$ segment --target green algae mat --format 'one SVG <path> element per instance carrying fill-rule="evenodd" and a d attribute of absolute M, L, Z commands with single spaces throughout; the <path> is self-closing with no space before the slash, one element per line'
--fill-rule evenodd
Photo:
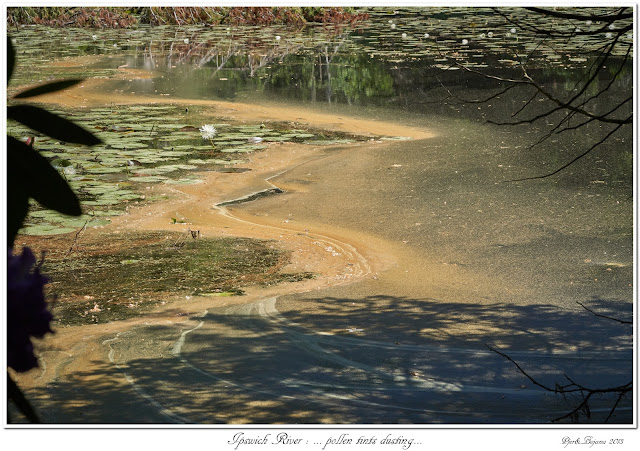
<path fill-rule="evenodd" d="M 71 252 L 66 252 L 63 247 L 45 257 L 42 270 L 52 280 L 48 285 L 48 297 L 54 300 L 53 313 L 58 326 L 111 322 L 141 315 L 165 303 L 168 296 L 180 296 L 187 303 L 192 296 L 225 297 L 243 295 L 243 287 L 254 285 L 268 286 L 284 282 L 293 282 L 315 277 L 310 273 L 282 273 L 282 267 L 288 263 L 289 254 L 277 249 L 273 242 L 243 238 L 194 238 L 190 233 L 166 232 L 139 232 L 123 234 L 104 234 L 98 239 L 85 240 L 80 238 Z M 59 244 L 68 243 L 60 238 Z"/>

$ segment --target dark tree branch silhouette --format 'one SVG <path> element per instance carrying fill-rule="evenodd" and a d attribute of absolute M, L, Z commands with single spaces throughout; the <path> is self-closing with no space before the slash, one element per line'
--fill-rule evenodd
<path fill-rule="evenodd" d="M 626 34 L 633 29 L 633 13 L 631 8 L 594 9 L 590 8 L 569 8 L 562 10 L 550 10 L 542 8 L 497 8 L 493 10 L 515 28 L 534 36 L 535 45 L 526 46 L 527 55 L 519 55 L 517 41 L 505 45 L 511 46 L 518 63 L 519 76 L 497 75 L 457 60 L 456 55 L 441 54 L 450 60 L 451 68 L 457 68 L 495 83 L 498 92 L 482 99 L 461 99 L 446 88 L 448 95 L 466 104 L 482 104 L 498 98 L 515 89 L 532 91 L 521 106 L 517 106 L 508 119 L 491 118 L 486 121 L 492 124 L 508 126 L 531 125 L 545 122 L 552 128 L 542 131 L 541 137 L 529 146 L 529 150 L 546 142 L 555 136 L 593 127 L 594 132 L 585 144 L 585 149 L 555 169 L 544 174 L 508 181 L 517 181 L 548 178 L 559 173 L 621 133 L 622 129 L 633 124 L 633 94 L 629 84 L 624 84 L 624 79 L 628 74 L 634 45 Z M 532 72 L 535 68 L 535 58 L 544 49 L 552 49 L 556 55 L 579 56 L 587 63 L 582 74 L 578 76 L 571 89 L 561 86 L 548 85 Z M 540 108 L 544 101 L 550 104 L 547 108 Z"/>
<path fill-rule="evenodd" d="M 575 423 L 580 420 L 580 414 L 583 414 L 587 419 L 591 419 L 591 410 L 589 406 L 589 402 L 594 395 L 603 394 L 616 394 L 617 396 L 604 422 L 606 423 L 609 421 L 625 395 L 633 391 L 633 380 L 621 385 L 617 386 L 597 388 L 583 385 L 575 381 L 566 374 L 563 375 L 570 383 L 563 385 L 556 383 L 555 387 L 548 386 L 540 382 L 534 378 L 519 364 L 507 354 L 487 345 L 488 349 L 503 357 L 509 361 L 526 377 L 535 385 L 549 392 L 560 394 L 564 397 L 568 394 L 577 393 L 582 396 L 581 402 L 574 408 L 566 414 L 552 419 L 551 422 L 557 422 L 569 418 Z M 597 313 L 592 310 L 581 303 L 577 301 L 577 303 L 587 311 L 595 316 L 625 324 L 633 324 L 633 321 L 624 320 Z"/>
<path fill-rule="evenodd" d="M 571 13 L 535 7 L 528 7 L 523 9 L 525 9 L 538 15 L 552 17 L 566 20 L 572 23 L 571 21 L 579 21 L 578 25 L 589 21 L 599 23 L 604 23 L 601 27 L 591 30 L 584 31 L 579 28 L 575 28 L 569 31 L 541 28 L 536 25 L 537 21 L 525 22 L 515 20 L 498 8 L 493 10 L 503 17 L 511 24 L 521 27 L 522 29 L 549 36 L 563 37 L 581 35 L 596 35 L 608 31 L 614 22 L 633 19 L 633 12 L 626 12 L 632 8 L 625 7 L 619 9 L 617 13 L 606 14 L 596 13 Z M 633 29 L 633 23 L 626 25 L 623 29 L 625 33 Z M 585 10 L 589 8 L 577 8 Z"/>

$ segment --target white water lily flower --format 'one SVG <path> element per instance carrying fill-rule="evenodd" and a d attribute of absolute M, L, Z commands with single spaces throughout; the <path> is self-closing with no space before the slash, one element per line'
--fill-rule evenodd
<path fill-rule="evenodd" d="M 190 43 L 189 42 L 189 39 L 187 38 L 186 38 L 182 41 L 186 44 Z"/>
<path fill-rule="evenodd" d="M 215 135 L 217 131 L 216 130 L 214 126 L 209 124 L 204 124 L 199 130 L 201 134 L 203 139 L 212 139 Z"/>
<path fill-rule="evenodd" d="M 469 41 L 467 39 L 463 39 L 462 41 L 462 45 L 468 45 Z"/>

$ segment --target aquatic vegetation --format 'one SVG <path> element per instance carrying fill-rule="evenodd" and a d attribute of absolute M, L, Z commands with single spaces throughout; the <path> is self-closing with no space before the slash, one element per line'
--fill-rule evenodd
<path fill-rule="evenodd" d="M 83 204 L 83 215 L 74 217 L 43 209 L 34 202 L 30 202 L 29 215 L 20 231 L 24 235 L 49 235 L 71 233 L 83 227 L 101 227 L 109 223 L 109 217 L 124 214 L 128 205 L 147 201 L 144 188 L 150 184 L 162 183 L 170 185 L 200 183 L 197 171 L 212 170 L 234 173 L 233 166 L 247 162 L 237 156 L 263 150 L 273 143 L 292 142 L 307 144 L 329 144 L 353 142 L 367 138 L 337 133 L 328 133 L 320 130 L 292 129 L 287 123 L 261 124 L 256 125 L 219 123 L 196 127 L 201 109 L 194 106 L 187 117 L 179 107 L 168 105 L 123 105 L 115 109 L 110 107 L 79 111 L 72 109 L 57 108 L 56 113 L 72 118 L 88 130 L 92 130 L 103 142 L 89 152 L 83 147 L 70 145 L 37 133 L 34 146 L 65 178 Z M 21 124 L 10 123 L 7 130 L 14 135 L 25 135 L 33 132 Z M 209 141 L 209 145 L 201 145 L 203 138 Z"/>
<path fill-rule="evenodd" d="M 85 7 L 12 7 L 7 9 L 7 25 L 11 27 L 28 24 L 35 24 L 62 27 L 121 28 L 132 27 L 139 23 L 155 25 L 215 25 L 219 24 L 242 25 L 268 25 L 273 24 L 302 25 L 308 22 L 340 24 L 357 22 L 367 18 L 366 12 L 358 12 L 355 8 L 333 7 L 161 7 L 140 7 L 134 8 L 112 7 L 89 8 Z"/>
<path fill-rule="evenodd" d="M 48 294 L 57 298 L 55 309 L 55 324 L 68 325 L 115 321 L 142 314 L 159 305 L 169 296 L 183 296 L 185 300 L 192 296 L 219 296 L 242 295 L 244 287 L 252 285 L 270 285 L 288 281 L 297 281 L 314 277 L 311 273 L 281 273 L 288 260 L 288 254 L 278 250 L 270 242 L 240 238 L 227 238 L 211 239 L 198 237 L 197 232 L 151 232 L 122 235 L 116 234 L 101 235 L 100 239 L 83 239 L 82 253 L 75 253 L 72 258 L 67 258 L 63 239 L 52 241 L 62 248 L 54 253 L 45 261 L 43 268 L 55 282 L 48 289 Z M 82 286 L 78 287 L 78 280 L 82 280 Z"/>
<path fill-rule="evenodd" d="M 141 99 L 152 95 L 193 96 L 243 101 L 287 95 L 310 102 L 365 104 L 375 102 L 408 110 L 423 100 L 440 101 L 428 98 L 436 89 L 446 90 L 463 78 L 462 68 L 492 67 L 502 74 L 520 71 L 518 54 L 532 55 L 529 68 L 537 74 L 552 74 L 560 89 L 569 92 L 575 85 L 568 69 L 586 67 L 594 62 L 587 51 L 597 40 L 579 36 L 559 52 L 553 37 L 533 51 L 531 33 L 512 27 L 508 20 L 480 9 L 433 9 L 433 16 L 414 10 L 374 10 L 375 25 L 350 33 L 328 33 L 316 26 L 302 33 L 287 27 L 203 27 L 195 25 L 143 27 L 133 30 L 65 30 L 64 34 L 39 27 L 24 27 L 17 39 L 38 41 L 38 45 L 24 46 L 29 68 L 39 69 L 20 72 L 20 80 L 31 83 L 59 73 L 120 78 L 104 84 L 122 93 L 137 92 Z M 112 105 L 106 108 L 60 109 L 55 113 L 68 116 L 104 141 L 90 151 L 39 131 L 29 146 L 44 156 L 75 192 L 83 205 L 83 216 L 69 217 L 43 209 L 32 201 L 21 234 L 46 235 L 47 244 L 58 243 L 58 253 L 43 263 L 56 282 L 49 287 L 59 300 L 55 311 L 60 326 L 115 321 L 147 312 L 178 294 L 187 306 L 194 295 L 209 297 L 208 304 L 224 303 L 223 297 L 239 295 L 246 283 L 268 284 L 307 278 L 310 274 L 281 274 L 280 269 L 288 256 L 273 251 L 270 243 L 224 241 L 217 244 L 192 232 L 119 237 L 90 229 L 108 224 L 108 217 L 122 213 L 133 203 L 153 201 L 148 184 L 198 183 L 199 171 L 243 172 L 252 153 L 283 142 L 297 142 L 296 152 L 304 152 L 304 144 L 335 144 L 359 140 L 363 137 L 332 134 L 291 123 L 238 124 L 199 110 L 198 106 L 157 105 Z M 402 184 L 412 181 L 407 175 L 417 169 L 416 160 L 434 167 L 422 174 L 423 185 L 435 185 L 437 166 L 434 155 L 406 153 L 380 168 Z M 466 138 L 467 147 L 460 142 L 447 147 L 439 159 L 460 162 L 462 153 L 485 144 Z M 80 55 L 97 55 L 67 62 L 86 66 L 48 68 L 47 61 Z M 128 79 L 129 70 L 158 70 L 157 78 L 147 80 Z M 169 230 L 183 229 L 190 219 L 176 216 L 163 221 Z M 14 136 L 33 136 L 25 124 L 10 124 Z M 70 232 L 76 232 L 77 252 L 69 251 Z M 455 112 L 461 118 L 456 124 L 468 124 L 469 111 Z M 634 165 L 631 145 L 625 155 L 625 167 Z M 456 193 L 440 191 L 455 209 Z M 44 242 L 37 237 L 20 236 L 21 242 Z M 461 127 L 453 127 L 453 134 L 470 134 Z M 471 94 L 478 86 L 467 85 L 463 94 Z M 573 32 L 582 33 L 589 26 L 581 23 Z M 495 202 L 505 201 L 495 191 L 490 194 Z M 375 177 L 377 189 L 390 187 Z M 266 190 L 258 195 L 277 195 L 277 190 Z M 413 202 L 413 190 L 401 204 Z M 202 137 L 205 126 L 216 130 Z M 235 203 L 258 199 L 249 195 Z M 393 214 L 387 221 L 395 223 L 400 216 Z M 443 199 L 423 194 L 429 190 L 419 193 L 427 199 Z M 412 146 L 389 145 L 391 150 Z M 420 215 L 416 227 L 429 215 Z M 488 146 L 485 155 L 499 148 Z M 437 233 L 423 235 L 437 240 Z M 600 40 L 613 31 L 607 28 Z M 389 141 L 404 137 L 381 137 Z M 325 251 L 338 255 L 331 246 Z M 544 226 L 556 233 L 551 223 Z M 449 233 L 454 227 L 442 225 Z M 232 181 L 234 175 L 220 177 Z M 465 192 L 457 198 L 470 198 Z M 363 331 L 350 326 L 349 331 Z M 114 275 L 105 281 L 104 274 Z"/>
<path fill-rule="evenodd" d="M 352 23 L 366 19 L 367 13 L 355 8 L 335 7 L 153 7 L 149 8 L 139 8 L 139 13 L 143 22 L 155 25 L 222 24 L 237 25 L 263 25 L 284 24 L 290 26 L 301 26 L 307 23 L 337 24 Z"/>
<path fill-rule="evenodd" d="M 201 134 L 203 139 L 211 140 L 216 134 L 216 128 L 212 125 L 208 124 L 204 124 L 199 130 Z"/>
<path fill-rule="evenodd" d="M 8 106 L 7 117 L 26 131 L 26 135 L 30 136 L 28 145 L 11 136 L 7 137 L 7 161 L 9 169 L 8 174 L 8 242 L 11 247 L 18 231 L 22 226 L 29 210 L 29 204 L 32 199 L 44 207 L 66 215 L 77 216 L 81 214 L 78 198 L 67 182 L 41 154 L 33 148 L 34 136 L 47 136 L 61 141 L 91 146 L 103 142 L 98 138 L 83 128 L 56 114 L 34 105 L 17 104 Z M 37 88 L 22 92 L 16 98 L 25 98 L 45 92 L 53 92 L 65 88 L 65 83 L 54 82 Z M 8 58 L 8 79 L 11 79 L 14 67 L 15 53 L 9 36 L 7 40 Z M 60 161 L 60 167 L 68 167 L 69 165 Z M 8 126 L 8 132 L 13 131 Z"/>
<path fill-rule="evenodd" d="M 367 28 L 346 33 L 324 28 L 301 31 L 287 27 L 151 27 L 140 25 L 136 30 L 112 29 L 97 30 L 67 29 L 62 33 L 42 27 L 24 27 L 13 37 L 21 46 L 26 67 L 39 67 L 38 71 L 17 70 L 14 79 L 23 84 L 51 77 L 112 77 L 119 72 L 116 66 L 125 61 L 130 68 L 145 67 L 149 60 L 139 55 L 154 55 L 154 64 L 177 66 L 152 82 L 156 91 L 186 97 L 213 92 L 220 98 L 238 98 L 245 92 L 259 92 L 267 96 L 289 96 L 301 100 L 352 103 L 387 102 L 387 98 L 404 96 L 406 103 L 428 98 L 415 90 L 417 84 L 427 93 L 442 86 L 435 80 L 445 71 L 457 77 L 463 67 L 473 70 L 498 66 L 508 71 L 519 71 L 520 62 L 513 58 L 514 54 L 527 54 L 529 70 L 543 70 L 566 78 L 567 91 L 575 84 L 571 69 L 594 64 L 589 52 L 606 37 L 583 33 L 600 25 L 581 23 L 581 33 L 563 41 L 560 47 L 551 36 L 540 46 L 533 34 L 515 27 L 504 16 L 516 21 L 526 18 L 529 13 L 521 8 L 500 8 L 501 15 L 488 8 L 368 8 Z M 335 144 L 363 138 L 336 135 L 330 136 L 314 130 L 286 130 L 287 125 L 262 127 L 258 125 L 210 124 L 216 131 L 208 146 L 196 135 L 203 122 L 197 123 L 198 108 L 189 108 L 187 113 L 177 107 L 164 105 L 138 105 L 94 109 L 81 111 L 59 110 L 97 133 L 105 143 L 92 153 L 37 135 L 36 146 L 67 178 L 93 215 L 106 210 L 125 210 L 127 203 L 143 201 L 140 190 L 147 183 L 197 183 L 197 179 L 187 173 L 199 170 L 226 170 L 245 155 L 265 148 L 272 143 L 293 141 L 309 144 Z M 103 63 L 66 68 L 44 64 L 55 59 L 88 54 L 118 56 L 109 68 Z M 10 123 L 10 133 L 17 135 L 27 133 L 25 128 Z M 142 83 L 132 80 L 127 86 L 144 92 Z M 62 216 L 56 230 L 68 229 Z M 539 26 L 549 25 L 552 19 L 542 18 Z M 102 189 L 105 184 L 113 184 L 117 189 Z M 562 24 L 558 23 L 557 31 L 567 31 Z"/>
<path fill-rule="evenodd" d="M 208 124 L 204 124 L 199 130 L 203 139 L 205 140 L 209 140 L 213 149 L 215 148 L 215 146 L 213 142 L 213 139 L 216 134 L 216 128 L 212 125 Z"/>

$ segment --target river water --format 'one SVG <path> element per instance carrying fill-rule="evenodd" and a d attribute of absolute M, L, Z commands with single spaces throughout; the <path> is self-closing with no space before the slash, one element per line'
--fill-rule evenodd
<path fill-rule="evenodd" d="M 149 97 L 167 95 L 182 101 L 221 100 L 280 108 L 298 108 L 335 117 L 335 121 L 353 117 L 366 120 L 375 136 L 377 123 L 393 123 L 424 131 L 422 138 L 332 146 L 269 180 L 284 193 L 225 208 L 230 214 L 246 221 L 324 235 L 352 247 L 365 260 L 363 275 L 355 278 L 346 267 L 342 277 L 355 281 L 296 294 L 268 296 L 248 304 L 208 308 L 176 326 L 138 326 L 104 339 L 105 366 L 131 383 L 139 398 L 117 422 L 278 423 L 544 423 L 569 411 L 579 398 L 563 398 L 536 387 L 506 359 L 488 348 L 504 351 L 544 385 L 565 384 L 565 374 L 586 386 L 619 386 L 631 379 L 633 342 L 630 326 L 589 313 L 579 302 L 600 315 L 629 320 L 633 310 L 633 139 L 628 129 L 553 177 L 513 181 L 547 173 L 565 164 L 603 135 L 597 125 L 554 136 L 531 148 L 551 128 L 552 118 L 521 126 L 495 125 L 486 120 L 505 121 L 531 98 L 531 91 L 515 90 L 482 103 L 463 103 L 458 99 L 487 99 L 505 85 L 459 70 L 449 70 L 430 40 L 440 27 L 440 44 L 449 55 L 506 78 L 517 72 L 504 60 L 515 39 L 526 48 L 527 39 L 493 23 L 488 12 L 469 14 L 452 10 L 436 19 L 409 13 L 376 15 L 368 30 L 338 30 L 328 38 L 318 29 L 300 36 L 279 28 L 245 31 L 258 42 L 240 49 L 220 38 L 213 47 L 195 30 L 174 30 L 172 38 L 99 61 L 98 69 L 122 65 L 151 72 L 155 77 L 111 82 L 113 91 Z M 529 75 L 559 90 L 575 84 L 584 70 L 580 63 L 563 59 L 577 47 L 567 46 L 560 61 L 546 54 L 532 66 Z M 593 421 L 602 422 L 616 398 L 603 396 L 592 403 Z M 465 31 L 474 41 L 468 46 L 447 34 L 487 19 L 486 30 Z M 630 75 L 618 81 L 607 101 L 620 102 L 630 90 Z M 630 397 L 621 403 L 612 421 L 629 422 L 632 414 Z M 73 410 L 51 410 L 58 422 L 76 421 Z M 500 43 L 483 44 L 488 29 L 502 35 Z M 113 422 L 115 415 L 91 415 L 89 422 Z M 544 111 L 548 103 L 535 98 L 531 115 Z M 327 258 L 345 251 L 327 247 Z"/>
<path fill-rule="evenodd" d="M 406 122 L 420 123 L 437 134 L 432 138 L 393 144 L 380 149 L 337 150 L 270 181 L 292 192 L 239 207 L 245 218 L 300 223 L 299 227 L 348 237 L 362 246 L 377 246 L 371 236 L 395 244 L 391 268 L 354 284 L 278 298 L 276 309 L 288 319 L 315 331 L 364 340 L 320 343 L 343 358 L 410 378 L 413 373 L 432 381 L 472 385 L 471 394 L 449 399 L 422 399 L 399 382 L 390 397 L 395 415 L 366 417 L 365 421 L 471 421 L 538 421 L 507 403 L 491 414 L 475 410 L 478 403 L 492 404 L 497 386 L 516 389 L 529 383 L 501 358 L 488 352 L 488 345 L 517 355 L 530 371 L 547 381 L 562 381 L 562 372 L 578 374 L 594 383 L 621 383 L 622 379 L 601 379 L 613 368 L 623 369 L 629 362 L 630 336 L 618 323 L 598 320 L 578 305 L 577 301 L 627 319 L 631 313 L 633 272 L 632 216 L 627 191 L 586 183 L 582 186 L 562 187 L 554 180 L 503 183 L 510 169 L 522 168 L 522 162 L 503 149 L 517 147 L 520 137 L 504 130 L 463 120 L 405 117 Z M 367 402 L 385 404 L 372 391 L 381 382 L 370 376 L 357 391 Z M 416 403 L 433 406 L 434 412 L 416 414 Z M 594 366 L 593 357 L 603 364 Z"/>

